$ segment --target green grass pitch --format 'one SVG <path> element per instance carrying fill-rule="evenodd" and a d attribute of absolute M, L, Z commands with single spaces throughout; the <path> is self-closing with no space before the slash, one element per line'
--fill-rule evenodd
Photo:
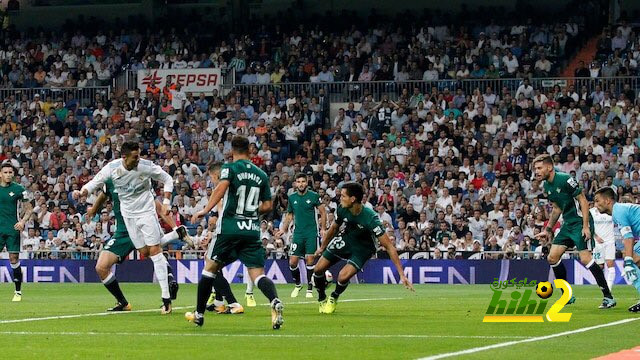
<path fill-rule="evenodd" d="M 569 323 L 533 323 L 527 324 L 483 323 L 482 319 L 492 295 L 489 285 L 418 285 L 414 294 L 397 285 L 351 285 L 340 299 L 336 313 L 331 315 L 319 314 L 315 299 L 304 299 L 304 290 L 296 300 L 288 297 L 293 286 L 277 286 L 285 305 L 285 323 L 280 331 L 270 330 L 270 310 L 263 295 L 257 294 L 258 308 L 246 308 L 244 315 L 219 315 L 207 313 L 204 328 L 197 328 L 184 320 L 183 312 L 192 310 L 195 303 L 196 285 L 182 285 L 171 316 L 159 315 L 159 287 L 155 284 L 123 283 L 123 290 L 136 311 L 145 310 L 149 311 L 103 315 L 104 310 L 113 304 L 112 298 L 101 284 L 28 284 L 24 285 L 22 303 L 11 303 L 13 286 L 9 284 L 0 285 L 0 349 L 3 359 L 188 359 L 291 359 L 295 358 L 326 359 L 413 359 L 568 331 L 640 316 L 627 312 L 627 307 L 636 301 L 635 289 L 629 286 L 614 286 L 619 306 L 609 310 L 599 310 L 600 293 L 596 286 L 574 286 L 577 304 L 567 306 L 563 311 L 574 313 Z M 637 334 L 640 320 L 622 324 L 530 343 L 518 343 L 502 348 L 476 352 L 462 357 L 471 359 L 508 358 L 549 359 L 551 353 L 565 359 L 582 359 L 607 354 L 639 345 Z M 234 290 L 243 303 L 244 285 L 233 285 Z M 32 321 L 37 317 L 63 317 Z M 554 293 L 551 303 L 560 296 Z M 30 321 L 8 322 L 21 319 Z"/>

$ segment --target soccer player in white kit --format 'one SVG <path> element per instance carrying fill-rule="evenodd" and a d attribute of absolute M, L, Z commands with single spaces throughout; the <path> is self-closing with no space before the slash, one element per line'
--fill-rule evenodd
<path fill-rule="evenodd" d="M 610 290 L 611 290 L 615 280 L 615 268 L 614 264 L 616 248 L 615 247 L 615 241 L 614 226 L 612 216 L 601 212 L 595 207 L 589 209 L 593 222 L 594 228 L 592 232 L 596 244 L 593 250 L 593 257 L 596 263 L 603 269 L 606 261 L 607 269 L 605 273 L 606 280 Z"/>
<path fill-rule="evenodd" d="M 76 200 L 80 195 L 88 195 L 99 189 L 102 189 L 106 180 L 111 179 L 120 200 L 121 211 L 127 231 L 135 247 L 142 255 L 151 259 L 153 263 L 155 275 L 161 288 L 163 304 L 161 314 L 171 314 L 171 303 L 168 280 L 167 261 L 163 254 L 160 244 L 163 233 L 157 216 L 154 198 L 153 188 L 151 180 L 156 180 L 164 185 L 163 213 L 167 213 L 173 189 L 173 178 L 159 166 L 148 160 L 140 159 L 139 145 L 135 142 L 125 142 L 121 148 L 122 158 L 110 162 L 99 171 L 92 180 L 83 186 L 81 190 L 74 191 L 73 196 Z"/>

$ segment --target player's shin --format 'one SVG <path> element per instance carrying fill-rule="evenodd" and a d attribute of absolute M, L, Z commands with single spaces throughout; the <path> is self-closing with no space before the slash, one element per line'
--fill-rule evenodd
<path fill-rule="evenodd" d="M 255 280 L 256 285 L 270 302 L 278 298 L 277 291 L 273 282 L 268 278 L 264 275 L 259 275 Z"/>
<path fill-rule="evenodd" d="M 218 296 L 218 293 L 225 298 L 229 305 L 237 303 L 237 300 L 232 292 L 229 282 L 222 275 L 222 273 L 218 273 L 214 280 L 214 286 L 216 290 L 216 301 Z"/>
<path fill-rule="evenodd" d="M 312 280 L 314 269 L 314 265 L 306 265 L 306 275 L 308 287 L 308 290 L 311 291 L 313 286 Z"/>
<path fill-rule="evenodd" d="M 110 273 L 104 280 L 102 280 L 103 284 L 107 289 L 115 298 L 120 305 L 127 305 L 128 303 L 124 295 L 114 274 Z"/>
<path fill-rule="evenodd" d="M 211 290 L 215 280 L 216 274 L 205 270 L 203 270 L 202 275 L 198 284 L 196 313 L 198 317 L 205 313 L 206 305 L 207 301 L 211 293 Z"/>
<path fill-rule="evenodd" d="M 615 276 L 616 274 L 615 267 L 613 266 L 607 268 L 606 277 L 607 284 L 610 290 L 611 291 L 615 281 Z"/>
<path fill-rule="evenodd" d="M 586 266 L 590 271 L 593 275 L 605 298 L 612 298 L 612 296 L 608 285 L 604 275 L 603 271 L 598 264 L 596 264 L 594 259 L 591 260 Z"/>
<path fill-rule="evenodd" d="M 21 286 L 23 279 L 23 274 L 20 262 L 19 261 L 17 262 L 11 265 L 11 266 L 13 274 L 13 280 L 15 287 L 15 291 L 18 293 L 22 292 L 21 291 Z"/>
<path fill-rule="evenodd" d="M 313 280 L 316 288 L 318 292 L 318 300 L 321 302 L 325 300 L 326 298 L 326 280 L 324 272 L 320 272 L 322 273 L 314 273 L 313 276 Z"/>
<path fill-rule="evenodd" d="M 349 282 L 348 281 L 344 283 L 344 284 L 339 281 L 336 284 L 336 289 L 332 292 L 331 296 L 336 299 L 345 291 L 349 284 Z"/>
<path fill-rule="evenodd" d="M 156 277 L 161 289 L 163 299 L 170 299 L 170 295 L 168 281 L 168 271 L 167 267 L 168 263 L 166 259 L 162 253 L 159 253 L 150 257 L 152 261 L 154 266 L 154 270 Z"/>
<path fill-rule="evenodd" d="M 296 286 L 300 286 L 301 282 L 301 277 L 300 273 L 299 266 L 297 263 L 293 268 L 290 264 L 290 270 L 294 281 L 296 285 Z"/>
<path fill-rule="evenodd" d="M 566 268 L 565 267 L 561 260 L 558 260 L 558 262 L 554 264 L 550 264 L 556 278 L 557 279 L 561 279 L 566 280 L 567 276 Z"/>

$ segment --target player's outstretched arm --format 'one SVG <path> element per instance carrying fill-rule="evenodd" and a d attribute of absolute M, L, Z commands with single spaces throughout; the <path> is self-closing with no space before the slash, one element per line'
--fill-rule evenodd
<path fill-rule="evenodd" d="M 107 199 L 106 193 L 102 192 L 97 198 L 95 202 L 92 206 L 87 209 L 87 212 L 85 218 L 85 222 L 90 223 L 93 218 L 102 208 Z"/>
<path fill-rule="evenodd" d="M 199 219 L 208 213 L 213 207 L 217 205 L 222 198 L 226 192 L 230 184 L 229 180 L 221 180 L 215 188 L 210 196 L 209 200 L 205 208 L 198 212 L 192 216 L 191 223 L 197 223 Z"/>
<path fill-rule="evenodd" d="M 79 190 L 74 190 L 72 196 L 74 200 L 78 200 L 80 196 L 87 196 L 94 192 L 98 189 L 102 189 L 105 185 L 105 181 L 111 177 L 111 170 L 109 164 L 100 170 L 92 179 Z"/>
<path fill-rule="evenodd" d="M 293 219 L 293 215 L 294 216 L 292 212 L 288 212 L 285 216 L 285 217 L 279 229 L 277 230 L 276 235 L 281 237 L 282 236 L 288 231 L 289 227 L 290 224 Z"/>
<path fill-rule="evenodd" d="M 386 251 L 390 257 L 396 268 L 400 276 L 400 279 L 402 283 L 408 290 L 415 291 L 409 279 L 405 276 L 403 267 L 401 263 L 396 249 L 394 244 L 390 240 L 387 234 L 385 233 L 377 238 L 382 246 L 386 249 Z"/>
<path fill-rule="evenodd" d="M 339 226 L 337 222 L 334 222 L 327 231 L 322 241 L 321 245 L 316 251 L 314 255 L 314 256 L 319 257 L 324 251 L 327 247 L 329 243 L 334 237 L 338 230 L 340 225 Z"/>

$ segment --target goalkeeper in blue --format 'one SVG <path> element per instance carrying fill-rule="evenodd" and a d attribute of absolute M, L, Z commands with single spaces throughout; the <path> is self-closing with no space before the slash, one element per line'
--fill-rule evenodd
<path fill-rule="evenodd" d="M 594 201 L 595 205 L 601 213 L 605 213 L 611 215 L 614 223 L 617 225 L 623 238 L 624 246 L 624 275 L 634 286 L 640 294 L 640 270 L 636 264 L 640 263 L 640 241 L 634 245 L 634 236 L 640 236 L 640 205 L 627 203 L 616 203 L 617 193 L 612 187 L 604 187 L 596 191 Z M 640 301 L 627 309 L 632 312 L 640 312 Z"/>

